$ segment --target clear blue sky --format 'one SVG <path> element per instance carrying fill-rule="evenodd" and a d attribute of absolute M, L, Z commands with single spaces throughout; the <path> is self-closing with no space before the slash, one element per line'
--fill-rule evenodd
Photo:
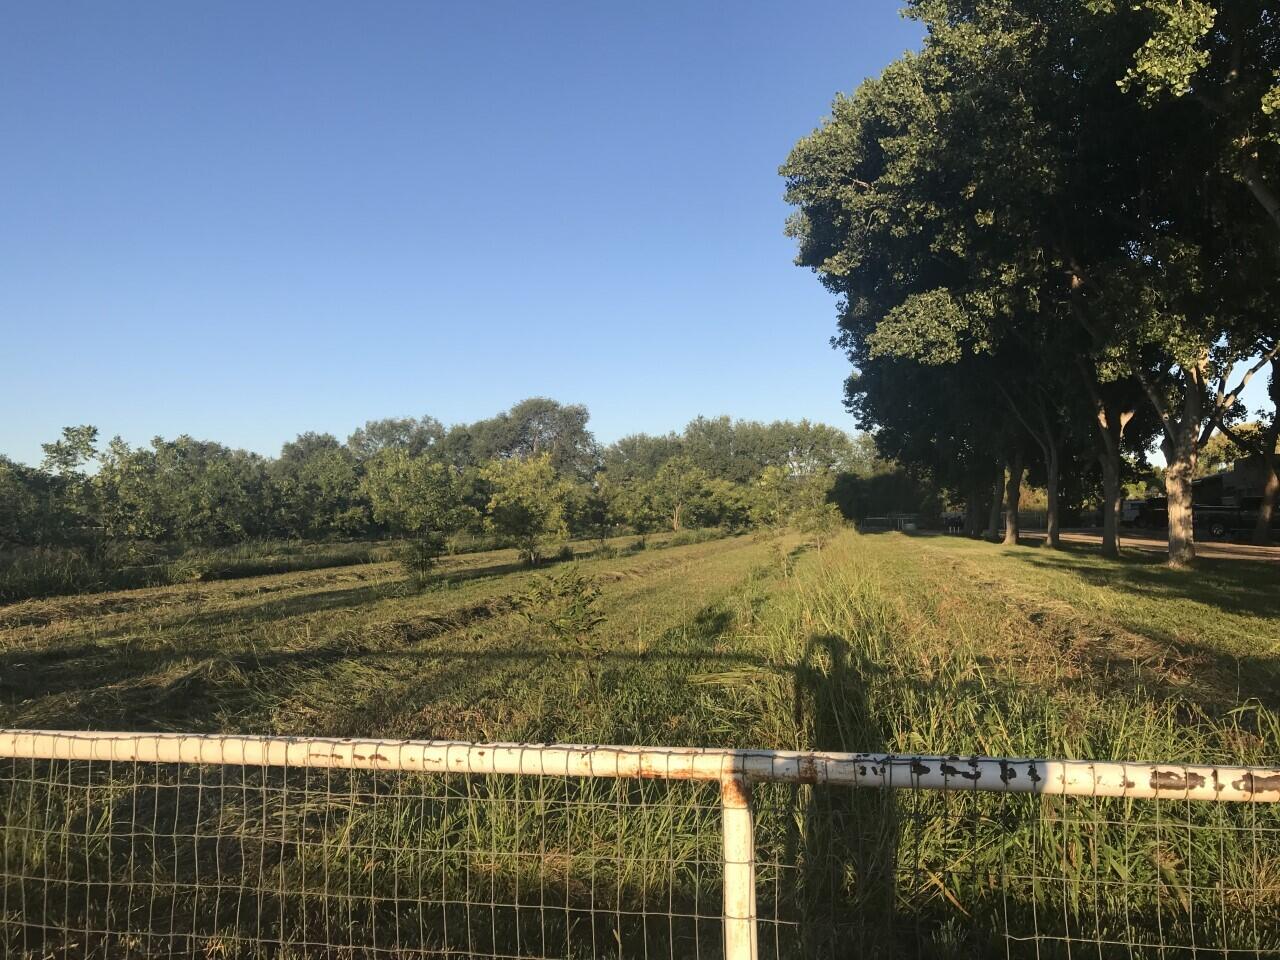
<path fill-rule="evenodd" d="M 825 3 L 130 3 L 13 3 L 0 14 L 0 333 L 0 452 L 31 463 L 63 424 L 89 422 L 136 443 L 184 432 L 271 454 L 302 429 L 346 433 L 369 417 L 430 413 L 449 423 L 490 415 L 531 394 L 589 404 L 599 438 L 678 428 L 698 413 L 757 418 L 808 417 L 849 426 L 840 402 L 845 363 L 826 343 L 834 328 L 834 305 L 811 274 L 793 266 L 777 169 L 792 143 L 819 123 L 832 98 L 919 42 L 918 26 L 900 18 L 896 1 Z"/>

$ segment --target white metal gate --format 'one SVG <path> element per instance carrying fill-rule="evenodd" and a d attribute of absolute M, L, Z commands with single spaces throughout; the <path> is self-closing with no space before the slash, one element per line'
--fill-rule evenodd
<path fill-rule="evenodd" d="M 912 867 L 888 866 L 889 886 L 908 869 L 957 931 L 914 942 L 920 955 L 951 939 L 978 950 L 965 925 L 979 923 L 978 910 L 947 882 L 948 871 L 970 871 L 984 901 L 1004 902 L 1003 929 L 990 934 L 1007 955 L 1067 955 L 1082 945 L 1090 956 L 1265 956 L 1280 948 L 1280 769 L 1052 760 L 705 749 L 0 730 L 0 946 L 8 956 L 521 956 L 722 956 L 729 959 L 845 952 L 842 915 L 875 909 L 863 895 L 878 868 L 870 855 L 843 867 L 837 862 L 859 810 L 815 828 L 784 801 L 763 805 L 798 842 L 773 848 L 761 866 L 752 790 L 872 788 L 888 799 L 901 791 L 937 802 L 917 815 L 956 824 L 950 851 L 933 842 Z M 1054 858 L 1063 826 L 1059 873 L 1011 864 L 981 851 L 1016 830 L 1054 830 L 1024 846 Z M 794 893 L 795 859 L 820 855 L 839 866 L 810 886 L 830 894 L 831 909 L 815 912 Z M 1098 815 L 1079 818 L 1077 808 L 1023 807 L 1006 819 L 990 797 L 1088 798 Z M 888 933 L 884 953 L 911 952 L 910 940 Z M 881 822 L 904 837 L 909 816 L 899 810 Z M 805 924 L 827 924 L 832 930 L 817 948 Z M 1205 821 L 1192 805 L 1237 810 Z M 1136 842 L 1105 843 L 1106 830 Z M 858 885 L 858 906 L 846 897 Z"/>

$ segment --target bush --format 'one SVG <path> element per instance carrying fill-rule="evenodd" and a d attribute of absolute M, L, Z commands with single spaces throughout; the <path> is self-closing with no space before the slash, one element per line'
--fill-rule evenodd
<path fill-rule="evenodd" d="M 37 547 L 14 554 L 0 568 L 0 602 L 11 602 L 28 598 L 78 592 L 93 588 L 98 579 L 98 571 L 81 550 L 72 548 Z"/>
<path fill-rule="evenodd" d="M 439 557 L 445 552 L 446 546 L 445 538 L 435 533 L 426 533 L 407 539 L 398 547 L 397 558 L 406 572 L 414 582 L 422 587 L 427 583 Z"/>
<path fill-rule="evenodd" d="M 678 531 L 665 541 L 663 546 L 672 547 L 695 544 L 722 538 L 728 533 L 720 528 L 710 527 L 712 528 L 695 528 Z"/>
<path fill-rule="evenodd" d="M 571 641 L 584 644 L 606 618 L 597 608 L 600 591 L 594 579 L 583 574 L 578 564 L 571 564 L 554 574 L 535 577 L 529 590 L 516 598 L 517 614 L 529 625 L 544 637 L 561 641 Z"/>

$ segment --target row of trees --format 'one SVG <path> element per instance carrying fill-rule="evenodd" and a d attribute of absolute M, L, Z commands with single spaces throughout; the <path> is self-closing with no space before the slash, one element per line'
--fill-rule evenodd
<path fill-rule="evenodd" d="M 1049 545 L 1056 546 L 1061 501 L 1100 479 L 1107 553 L 1114 553 L 1126 472 L 1157 443 L 1164 456 L 1171 564 L 1193 560 L 1192 483 L 1201 449 L 1218 430 L 1264 460 L 1270 477 L 1255 537 L 1265 542 L 1280 485 L 1276 469 L 1280 388 L 1280 10 L 1272 0 L 1126 0 L 910 0 L 908 12 L 927 26 L 926 43 L 836 102 L 826 123 L 796 145 L 783 168 L 799 264 L 812 268 L 839 298 L 839 343 L 855 367 L 846 385 L 846 403 L 886 456 L 928 471 L 966 505 L 972 531 L 1005 502 L 1013 519 L 1024 474 L 1048 490 Z M 1240 432 L 1242 389 L 1259 373 L 1270 376 L 1271 407 L 1256 431 Z"/>
<path fill-rule="evenodd" d="M 601 449 L 589 431 L 587 408 L 535 397 L 492 419 L 446 428 L 433 418 L 372 420 L 343 442 L 329 434 L 305 433 L 285 444 L 275 460 L 184 436 L 133 448 L 118 437 L 100 445 L 94 426 L 67 427 L 59 440 L 44 445 L 45 462 L 37 469 L 0 459 L 0 541 L 23 544 L 71 544 L 99 539 L 209 544 L 268 537 L 303 538 L 402 536 L 414 541 L 425 564 L 461 531 L 487 531 L 519 546 L 531 561 L 551 542 L 570 536 L 602 536 L 622 525 L 640 532 L 712 525 L 735 527 L 800 520 L 816 528 L 835 516 L 829 495 L 840 473 L 871 469 L 866 445 L 833 428 L 804 421 L 770 423 L 698 418 L 680 434 L 630 436 Z"/>

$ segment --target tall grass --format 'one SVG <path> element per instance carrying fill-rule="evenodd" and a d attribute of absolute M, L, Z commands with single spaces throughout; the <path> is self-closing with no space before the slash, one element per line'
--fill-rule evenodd
<path fill-rule="evenodd" d="M 1036 583 L 995 547 L 848 534 L 814 552 L 794 540 L 736 541 L 581 562 L 600 583 L 603 622 L 588 643 L 554 643 L 525 633 L 502 599 L 527 584 L 527 572 L 462 582 L 452 596 L 369 599 L 370 609 L 317 614 L 331 594 L 254 601 L 236 617 L 277 609 L 280 620 L 238 626 L 250 651 L 213 679 L 181 687 L 188 715 L 245 700 L 255 705 L 234 724 L 260 730 L 265 718 L 291 732 L 723 745 L 875 752 L 1280 764 L 1280 722 L 1272 702 L 1235 699 L 1213 670 L 1193 674 L 1161 647 L 1172 616 L 1214 616 L 1212 600 L 1165 598 L 1143 637 L 1096 618 L 1121 600 L 1123 565 L 1098 582 L 1071 579 L 1093 570 L 1093 559 L 1068 557 Z M 703 785 L 200 769 L 145 771 L 140 794 L 132 770 L 11 767 L 0 772 L 8 956 L 59 952 L 41 933 L 18 924 L 23 904 L 38 904 L 51 925 L 96 930 L 109 909 L 119 924 L 146 925 L 118 888 L 85 887 L 89 875 L 159 877 L 163 922 L 217 933 L 198 944 L 211 957 L 366 955 L 318 947 L 317 933 L 419 957 L 451 950 L 561 956 L 718 956 L 719 821 L 714 788 Z M 1189 957 L 1243 946 L 1251 956 L 1280 956 L 1280 810 L 1243 805 L 759 785 L 754 797 L 764 957 Z M 157 618 L 139 620 L 171 658 L 199 636 L 188 625 L 200 611 L 176 606 L 174 635 Z M 148 723 L 183 726 L 173 701 L 139 704 Z M 1267 593 L 1232 595 L 1239 622 L 1260 630 L 1242 609 L 1270 609 Z M 51 659 L 46 680 L 53 692 L 66 688 L 70 666 Z M 114 697 L 93 709 L 115 710 L 125 681 L 113 676 Z M 159 953 L 191 946 L 181 939 L 150 944 Z M 340 598 L 365 586 L 327 585 Z M 255 948 L 254 934 L 285 945 Z M 139 648 L 134 670 L 156 656 Z"/>
<path fill-rule="evenodd" d="M 780 787 L 761 792 L 761 860 L 772 864 L 782 918 L 807 920 L 805 952 L 839 954 L 854 942 L 862 955 L 1005 956 L 1008 935 L 1042 937 L 1013 950 L 1013 955 L 1070 956 L 1072 947 L 1091 956 L 1191 956 L 1191 948 L 1248 947 L 1270 956 L 1280 951 L 1280 860 L 1275 856 L 1280 810 L 1240 805 L 1113 799 L 922 793 L 856 795 L 842 789 L 808 786 L 797 795 Z M 1061 655 L 1073 629 L 1088 632 L 1095 624 L 1068 621 L 1055 624 L 1058 634 L 1038 634 L 989 587 L 984 593 L 933 579 L 919 551 L 891 550 L 873 537 L 847 538 L 802 565 L 790 592 L 775 603 L 760 635 L 772 658 L 795 667 L 794 695 L 775 684 L 761 714 L 780 720 L 791 706 L 804 747 L 843 751 L 1267 764 L 1280 762 L 1280 716 L 1256 701 L 1225 712 L 1188 695 L 1172 695 L 1139 668 L 1124 683 Z"/>

